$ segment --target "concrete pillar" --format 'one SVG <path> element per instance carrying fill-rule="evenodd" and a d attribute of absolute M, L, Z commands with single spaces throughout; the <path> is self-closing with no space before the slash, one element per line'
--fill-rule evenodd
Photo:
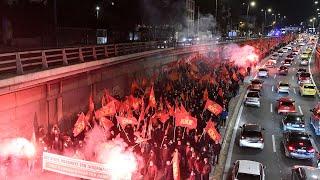
<path fill-rule="evenodd" d="M 16 70 L 17 74 L 23 74 L 24 72 L 23 73 L 23 68 L 21 60 L 20 55 L 19 53 L 16 53 L 16 64 L 17 72 Z"/>
<path fill-rule="evenodd" d="M 92 47 L 93 55 L 94 60 L 97 60 L 96 47 L 94 46 Z"/>
<path fill-rule="evenodd" d="M 84 62 L 84 58 L 83 54 L 82 49 L 83 48 L 79 47 L 79 60 L 82 62 Z"/>
<path fill-rule="evenodd" d="M 42 69 L 47 69 L 48 67 L 47 59 L 45 53 L 45 51 L 42 51 Z"/>
<path fill-rule="evenodd" d="M 63 65 L 68 65 L 67 55 L 66 54 L 66 50 L 64 49 L 62 49 L 62 53 Z"/>
<path fill-rule="evenodd" d="M 109 57 L 108 50 L 107 46 L 108 47 L 106 44 L 104 47 L 104 53 L 106 58 Z"/>

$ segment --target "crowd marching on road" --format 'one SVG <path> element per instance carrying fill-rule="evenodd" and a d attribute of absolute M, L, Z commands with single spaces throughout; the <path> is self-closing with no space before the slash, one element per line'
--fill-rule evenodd
<path fill-rule="evenodd" d="M 294 180 L 307 179 L 318 179 L 320 175 L 320 170 L 316 168 L 318 162 L 317 158 L 319 137 L 318 136 L 320 113 L 318 91 L 309 68 L 313 65 L 312 59 L 314 50 L 317 43 L 317 36 L 305 34 L 300 34 L 299 37 L 268 57 L 260 64 L 256 74 L 251 77 L 247 93 L 244 100 L 245 107 L 241 107 L 233 134 L 229 151 L 228 158 L 225 168 L 224 178 L 236 179 L 240 180 L 245 179 L 290 179 Z"/>

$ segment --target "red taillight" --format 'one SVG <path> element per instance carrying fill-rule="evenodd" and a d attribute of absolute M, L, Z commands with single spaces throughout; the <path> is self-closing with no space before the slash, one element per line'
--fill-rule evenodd
<path fill-rule="evenodd" d="M 293 151 L 294 149 L 294 147 L 292 146 L 288 146 L 289 151 Z"/>
<path fill-rule="evenodd" d="M 314 153 L 315 152 L 314 148 L 311 148 L 307 151 L 310 153 Z"/>
<path fill-rule="evenodd" d="M 300 142 L 299 145 L 302 146 L 304 145 L 303 142 Z"/>

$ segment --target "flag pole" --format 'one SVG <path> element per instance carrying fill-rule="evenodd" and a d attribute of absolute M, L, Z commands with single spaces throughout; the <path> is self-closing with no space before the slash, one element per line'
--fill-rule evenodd
<path fill-rule="evenodd" d="M 174 119 L 174 136 L 173 140 L 175 143 L 175 141 L 176 137 L 175 139 L 176 135 L 176 128 L 175 117 Z"/>
<path fill-rule="evenodd" d="M 126 138 L 127 138 L 129 142 L 131 142 L 126 132 L 122 127 L 121 125 L 120 127 L 126 136 Z"/>
<path fill-rule="evenodd" d="M 183 135 L 182 139 L 184 139 L 185 135 L 186 126 L 185 128 L 184 126 Z"/>
<path fill-rule="evenodd" d="M 205 130 L 203 130 L 203 132 L 200 137 L 199 140 L 200 141 L 202 137 L 205 133 Z"/>

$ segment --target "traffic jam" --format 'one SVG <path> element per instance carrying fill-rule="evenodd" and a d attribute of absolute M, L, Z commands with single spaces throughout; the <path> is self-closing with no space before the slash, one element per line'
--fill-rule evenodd
<path fill-rule="evenodd" d="M 318 90 L 313 80 L 311 71 L 313 54 L 317 40 L 316 36 L 307 34 L 300 34 L 298 38 L 286 45 L 280 48 L 269 56 L 257 67 L 256 72 L 250 80 L 243 102 L 243 107 L 241 107 L 231 141 L 227 161 L 225 168 L 225 179 L 247 180 L 282 179 L 320 179 L 320 166 L 318 146 L 320 131 L 320 104 L 318 104 Z"/>

